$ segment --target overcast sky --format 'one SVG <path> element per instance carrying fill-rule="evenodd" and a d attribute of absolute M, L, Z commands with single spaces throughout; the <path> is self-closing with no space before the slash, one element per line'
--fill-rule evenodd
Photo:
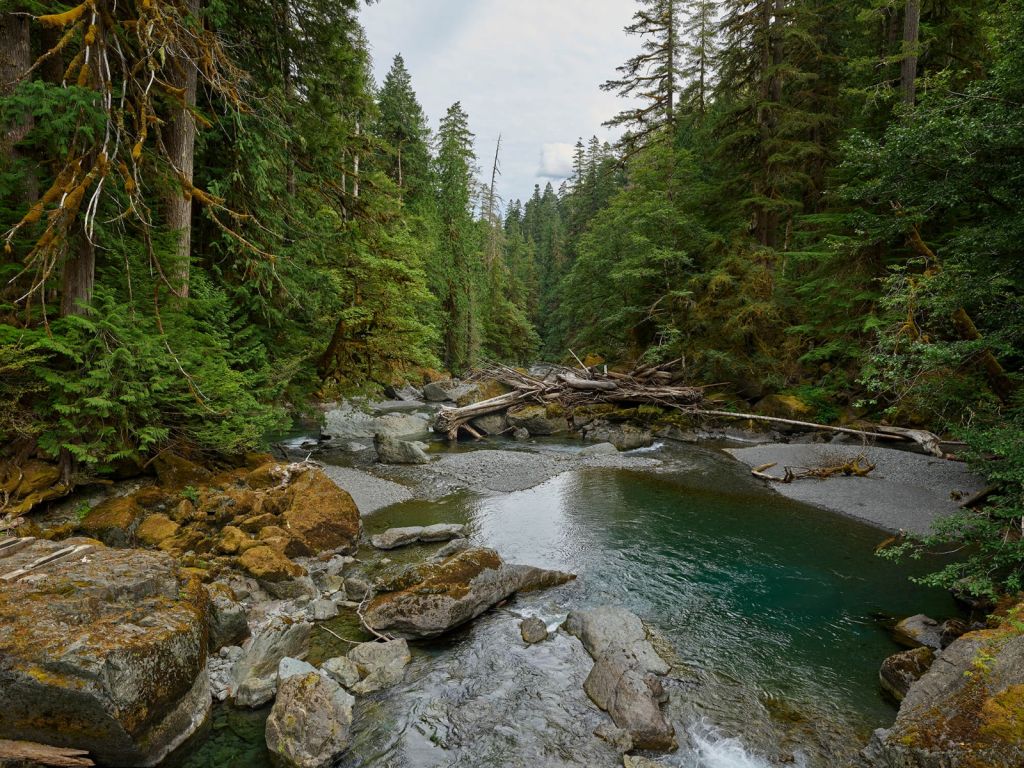
<path fill-rule="evenodd" d="M 556 187 L 570 172 L 572 149 L 577 139 L 598 135 L 602 140 L 615 138 L 602 123 L 624 107 L 620 99 L 599 90 L 600 84 L 615 75 L 615 68 L 634 53 L 640 42 L 622 32 L 636 8 L 630 0 L 382 0 L 361 12 L 373 55 L 377 82 L 382 82 L 394 56 L 401 52 L 412 75 L 414 88 L 434 130 L 450 104 L 461 101 L 470 118 L 480 165 L 488 175 L 498 135 L 502 135 L 502 172 L 500 193 L 505 200 L 529 197 L 535 184 L 551 180 Z"/>

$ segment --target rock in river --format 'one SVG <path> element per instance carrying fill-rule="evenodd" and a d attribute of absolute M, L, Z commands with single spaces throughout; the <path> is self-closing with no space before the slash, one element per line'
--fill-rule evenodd
<path fill-rule="evenodd" d="M 206 589 L 196 580 L 186 579 L 170 557 L 158 552 L 115 550 L 91 541 L 94 548 L 85 555 L 39 567 L 21 580 L 0 581 L 0 737 L 85 749 L 107 766 L 153 766 L 204 724 L 211 707 L 211 695 L 206 671 L 208 604 Z M 0 560 L 4 574 L 82 539 L 57 543 L 38 542 Z"/>
<path fill-rule="evenodd" d="M 377 452 L 379 462 L 386 464 L 407 465 L 427 464 L 431 461 L 424 449 L 424 443 L 406 441 L 381 435 L 377 435 L 374 440 L 374 446 Z"/>
<path fill-rule="evenodd" d="M 660 706 L 668 699 L 659 680 L 671 668 L 656 652 L 648 640 L 642 621 L 624 608 L 607 606 L 588 611 L 572 611 L 564 624 L 566 631 L 578 637 L 594 659 L 595 664 L 584 684 L 585 691 L 598 707 L 607 712 L 618 727 L 628 732 L 635 746 L 642 749 L 671 750 L 676 748 L 674 728 L 664 717 Z"/>
<path fill-rule="evenodd" d="M 520 624 L 520 631 L 523 641 L 529 644 L 534 644 L 545 641 L 548 636 L 547 628 L 543 620 L 536 617 L 531 617 L 523 620 Z"/>
<path fill-rule="evenodd" d="M 883 662 L 879 672 L 879 678 L 882 689 L 898 702 L 904 699 L 912 684 L 918 680 L 927 672 L 934 660 L 934 653 L 932 649 L 927 647 L 920 647 L 892 655 Z"/>
<path fill-rule="evenodd" d="M 489 608 L 519 592 L 556 586 L 575 578 L 569 574 L 521 565 L 505 564 L 494 550 L 474 548 L 456 554 L 442 561 L 431 561 L 404 569 L 377 584 L 374 596 L 367 606 L 364 617 L 367 624 L 376 631 L 403 638 L 424 638 L 438 636 L 477 617 Z"/>
<path fill-rule="evenodd" d="M 349 743 L 354 698 L 341 688 L 339 684 L 325 674 L 314 671 L 306 674 L 295 675 L 282 680 L 278 695 L 266 725 L 265 737 L 268 749 L 280 763 L 291 768 L 324 768 L 332 764 L 343 754 Z"/>
<path fill-rule="evenodd" d="M 901 644 L 912 648 L 921 647 L 928 647 L 938 651 L 942 646 L 942 624 L 921 613 L 907 618 L 899 622 L 894 629 L 894 639 Z"/>
<path fill-rule="evenodd" d="M 237 661 L 232 670 L 233 687 L 231 692 L 238 707 L 260 707 L 272 699 L 276 689 L 279 664 L 284 657 L 303 659 L 307 653 L 312 625 L 307 622 L 293 622 L 279 617 L 263 628 L 247 644 L 244 655 Z"/>
<path fill-rule="evenodd" d="M 465 537 L 465 526 L 458 524 L 442 524 L 427 526 L 418 526 L 389 529 L 382 533 L 373 536 L 371 540 L 374 547 L 383 550 L 390 550 L 420 542 L 427 543 L 445 542 L 454 539 Z"/>

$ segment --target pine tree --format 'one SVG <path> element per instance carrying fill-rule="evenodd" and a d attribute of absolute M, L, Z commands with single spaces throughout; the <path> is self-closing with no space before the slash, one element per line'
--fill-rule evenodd
<path fill-rule="evenodd" d="M 414 208 L 420 208 L 426 199 L 432 196 L 433 189 L 430 164 L 430 132 L 426 117 L 413 89 L 411 76 L 401 55 L 397 55 L 379 93 L 378 106 L 379 114 L 375 128 L 376 135 L 387 144 L 388 154 L 384 164 L 386 173 L 398 186 L 407 204 Z"/>
<path fill-rule="evenodd" d="M 679 73 L 685 84 L 680 97 L 680 105 L 690 112 L 701 117 L 705 115 L 709 107 L 714 86 L 714 63 L 717 54 L 718 0 L 689 0 L 684 10 L 685 18 L 680 30 L 683 41 L 684 64 Z"/>

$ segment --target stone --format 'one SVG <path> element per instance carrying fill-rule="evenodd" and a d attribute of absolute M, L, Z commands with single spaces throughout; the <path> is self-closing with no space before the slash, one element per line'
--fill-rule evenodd
<path fill-rule="evenodd" d="M 516 429 L 522 428 L 527 430 L 531 436 L 547 436 L 565 433 L 569 431 L 568 421 L 563 413 L 555 407 L 536 405 L 527 405 L 508 411 L 507 418 L 510 425 Z"/>
<path fill-rule="evenodd" d="M 379 462 L 386 464 L 409 465 L 418 465 L 430 463 L 430 459 L 424 450 L 426 446 L 422 443 L 401 440 L 381 435 L 377 435 L 374 439 L 374 444 Z"/>
<path fill-rule="evenodd" d="M 631 751 L 634 747 L 632 738 L 628 731 L 607 723 L 604 723 L 594 730 L 594 735 L 606 742 L 620 753 L 625 753 Z"/>
<path fill-rule="evenodd" d="M 279 685 L 284 681 L 291 677 L 307 675 L 311 673 L 317 673 L 317 669 L 306 661 L 289 657 L 284 657 L 279 662 L 277 674 L 277 681 Z"/>
<path fill-rule="evenodd" d="M 619 450 L 615 445 L 609 442 L 604 442 L 586 447 L 580 451 L 580 455 L 586 457 L 612 455 L 618 454 Z"/>
<path fill-rule="evenodd" d="M 486 435 L 495 436 L 505 433 L 509 428 L 508 421 L 504 413 L 498 413 L 477 417 L 471 421 L 472 426 L 478 431 Z"/>
<path fill-rule="evenodd" d="M 653 435 L 650 430 L 628 423 L 613 423 L 602 420 L 598 420 L 586 428 L 585 436 L 588 441 L 612 444 L 616 449 L 625 451 L 653 445 Z"/>
<path fill-rule="evenodd" d="M 306 571 L 272 548 L 264 545 L 249 549 L 238 558 L 238 564 L 261 583 L 270 583 L 281 582 L 305 575 Z"/>
<path fill-rule="evenodd" d="M 923 614 L 919 614 L 907 618 L 899 622 L 893 630 L 894 639 L 901 644 L 911 648 L 922 647 L 928 647 L 939 651 L 942 647 L 942 625 L 938 622 Z"/>
<path fill-rule="evenodd" d="M 465 526 L 458 524 L 437 524 L 429 526 L 419 526 L 389 529 L 382 533 L 372 536 L 371 541 L 374 547 L 383 550 L 390 550 L 420 542 L 429 543 L 445 542 L 453 539 L 465 537 Z"/>
<path fill-rule="evenodd" d="M 338 615 L 338 608 L 334 601 L 327 599 L 319 599 L 312 602 L 309 607 L 313 620 L 318 621 L 323 621 L 331 619 Z"/>
<path fill-rule="evenodd" d="M 355 662 L 346 657 L 335 657 L 326 661 L 321 664 L 321 670 L 345 688 L 350 688 L 361 680 L 361 676 L 358 667 Z"/>
<path fill-rule="evenodd" d="M 432 556 L 431 560 L 443 560 L 465 550 L 469 549 L 473 546 L 467 538 L 459 538 L 450 542 L 440 549 Z"/>
<path fill-rule="evenodd" d="M 450 393 L 459 407 L 463 407 L 501 396 L 511 391 L 510 387 L 498 381 L 491 379 L 477 382 L 468 382 Z"/>
<path fill-rule="evenodd" d="M 292 622 L 279 617 L 265 627 L 249 642 L 244 654 L 234 665 L 231 672 L 233 683 L 231 691 L 237 706 L 257 708 L 273 699 L 276 687 L 278 666 L 284 657 L 303 659 L 307 655 L 312 624 L 305 622 Z"/>
<path fill-rule="evenodd" d="M 210 471 L 187 459 L 164 451 L 152 462 L 160 483 L 165 489 L 175 491 L 190 487 L 196 488 L 208 484 L 213 475 Z"/>
<path fill-rule="evenodd" d="M 529 644 L 535 644 L 543 641 L 548 638 L 548 632 L 547 627 L 543 620 L 535 617 L 531 617 L 525 619 L 520 622 L 520 631 L 523 641 Z"/>
<path fill-rule="evenodd" d="M 379 582 L 364 612 L 364 621 L 374 630 L 401 638 L 424 638 L 438 636 L 475 618 L 491 607 L 519 592 L 556 586 L 573 579 L 573 575 L 529 566 L 506 564 L 494 550 L 473 547 L 442 561 L 430 561 L 407 568 Z"/>
<path fill-rule="evenodd" d="M 524 442 L 529 440 L 531 436 L 529 430 L 522 427 L 518 427 L 513 430 L 513 439 L 517 442 Z"/>
<path fill-rule="evenodd" d="M 390 413 L 375 418 L 372 423 L 373 435 L 394 438 L 414 438 L 426 436 L 430 431 L 429 422 L 423 417 L 411 414 L 395 413 Z"/>
<path fill-rule="evenodd" d="M 324 416 L 324 424 L 321 430 L 321 436 L 326 439 L 345 441 L 372 437 L 374 417 L 368 413 L 355 408 L 351 403 L 342 403 L 337 408 L 327 411 Z"/>
<path fill-rule="evenodd" d="M 398 683 L 403 679 L 405 668 L 411 660 L 408 643 L 403 639 L 380 643 L 374 642 L 364 643 L 354 647 L 348 654 L 348 659 L 356 665 L 362 680 L 351 687 L 352 692 L 362 695 L 366 695 Z"/>
<path fill-rule="evenodd" d="M 882 663 L 879 673 L 880 684 L 883 690 L 897 702 L 903 701 L 912 684 L 921 678 L 931 666 L 935 657 L 933 650 L 927 647 L 920 647 L 914 649 L 903 651 L 889 657 Z"/>
<path fill-rule="evenodd" d="M 663 768 L 660 764 L 648 758 L 640 756 L 624 755 L 623 758 L 623 764 L 624 768 Z"/>
<path fill-rule="evenodd" d="M 145 516 L 143 508 L 131 496 L 123 496 L 109 499 L 97 505 L 88 512 L 78 528 L 86 535 L 112 547 L 126 547 L 131 546 L 137 528 Z"/>
<path fill-rule="evenodd" d="M 591 610 L 570 612 L 564 624 L 566 631 L 580 639 L 595 663 L 584 684 L 584 690 L 595 704 L 610 715 L 615 725 L 628 733 L 636 748 L 669 751 L 677 747 L 673 726 L 664 717 L 660 707 L 668 700 L 659 678 L 670 670 L 670 665 L 659 656 L 648 639 L 646 630 L 640 618 L 623 608 L 612 605 Z"/>
<path fill-rule="evenodd" d="M 313 672 L 305 675 L 290 677 L 282 682 L 266 725 L 265 735 L 267 747 L 277 762 L 291 768 L 325 768 L 336 762 L 349 746 L 354 698 L 329 676 Z"/>
<path fill-rule="evenodd" d="M 136 530 L 136 538 L 139 543 L 146 546 L 155 547 L 177 534 L 180 526 L 164 514 L 153 514 L 148 516 L 141 522 Z"/>
<path fill-rule="evenodd" d="M 356 551 L 361 530 L 361 520 L 359 511 L 351 496 L 332 481 L 319 468 L 306 471 L 291 483 L 286 491 L 284 500 L 287 506 L 281 516 L 284 526 L 290 535 L 304 544 L 312 554 L 316 554 L 327 551 L 349 553 Z"/>
<path fill-rule="evenodd" d="M 239 528 L 230 525 L 223 528 L 218 539 L 216 547 L 218 551 L 224 554 L 233 555 L 252 547 L 246 546 L 253 540 Z"/>
<path fill-rule="evenodd" d="M 230 589 L 216 584 L 210 587 L 211 595 L 209 633 L 209 647 L 211 652 L 215 652 L 226 646 L 238 646 L 250 636 L 246 610 L 234 597 Z"/>
<path fill-rule="evenodd" d="M 210 712 L 211 692 L 206 670 L 208 605 L 207 591 L 198 580 L 188 579 L 170 557 L 157 551 L 108 549 L 94 540 L 70 539 L 59 543 L 37 542 L 3 560 L 12 570 L 67 545 L 92 544 L 87 556 L 55 562 L 38 571 L 32 579 L 0 583 L 0 739 L 20 739 L 87 750 L 104 766 L 154 766 L 201 727 Z"/>
<path fill-rule="evenodd" d="M 988 768 L 1018 768 L 1024 764 L 1024 633 L 1020 629 L 1021 608 L 1016 608 L 998 628 L 966 633 L 937 655 L 934 663 L 917 682 L 912 683 L 902 703 L 894 725 L 890 729 L 876 731 L 863 754 L 869 765 L 879 768 L 942 768 L 957 766 L 984 766 Z"/>
<path fill-rule="evenodd" d="M 422 394 L 424 399 L 429 402 L 442 402 L 454 400 L 450 395 L 450 391 L 455 389 L 455 384 L 450 379 L 436 382 L 430 382 L 423 387 Z"/>
<path fill-rule="evenodd" d="M 370 589 L 370 585 L 363 579 L 356 577 L 347 577 L 344 581 L 344 588 L 348 597 L 354 600 L 361 600 Z"/>

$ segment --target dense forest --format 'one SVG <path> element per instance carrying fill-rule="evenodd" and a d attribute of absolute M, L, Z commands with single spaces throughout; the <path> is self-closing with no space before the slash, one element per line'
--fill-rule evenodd
<path fill-rule="evenodd" d="M 60 461 L 66 481 L 113 472 L 163 451 L 227 453 L 254 449 L 311 401 L 380 389 L 442 369 L 461 374 L 489 360 L 519 364 L 592 355 L 610 364 L 683 359 L 692 384 L 715 384 L 729 407 L 783 391 L 801 400 L 816 420 L 839 423 L 868 417 L 941 431 L 963 440 L 998 490 L 984 514 L 967 512 L 946 522 L 945 532 L 980 544 L 979 557 L 937 577 L 946 584 L 967 576 L 974 591 L 1022 587 L 1024 509 L 1024 406 L 1019 384 L 1024 355 L 1024 6 L 1023 0 L 641 0 L 630 28 L 639 52 L 603 87 L 630 99 L 611 123 L 620 139 L 577 142 L 572 178 L 507 204 L 499 195 L 501 148 L 476 145 L 470 115 L 456 102 L 434 125 L 417 101 L 413 75 L 398 56 L 383 83 L 374 83 L 357 0 L 86 0 L 82 3 L 4 0 L 0 4 L 0 231 L 0 451 Z"/>

